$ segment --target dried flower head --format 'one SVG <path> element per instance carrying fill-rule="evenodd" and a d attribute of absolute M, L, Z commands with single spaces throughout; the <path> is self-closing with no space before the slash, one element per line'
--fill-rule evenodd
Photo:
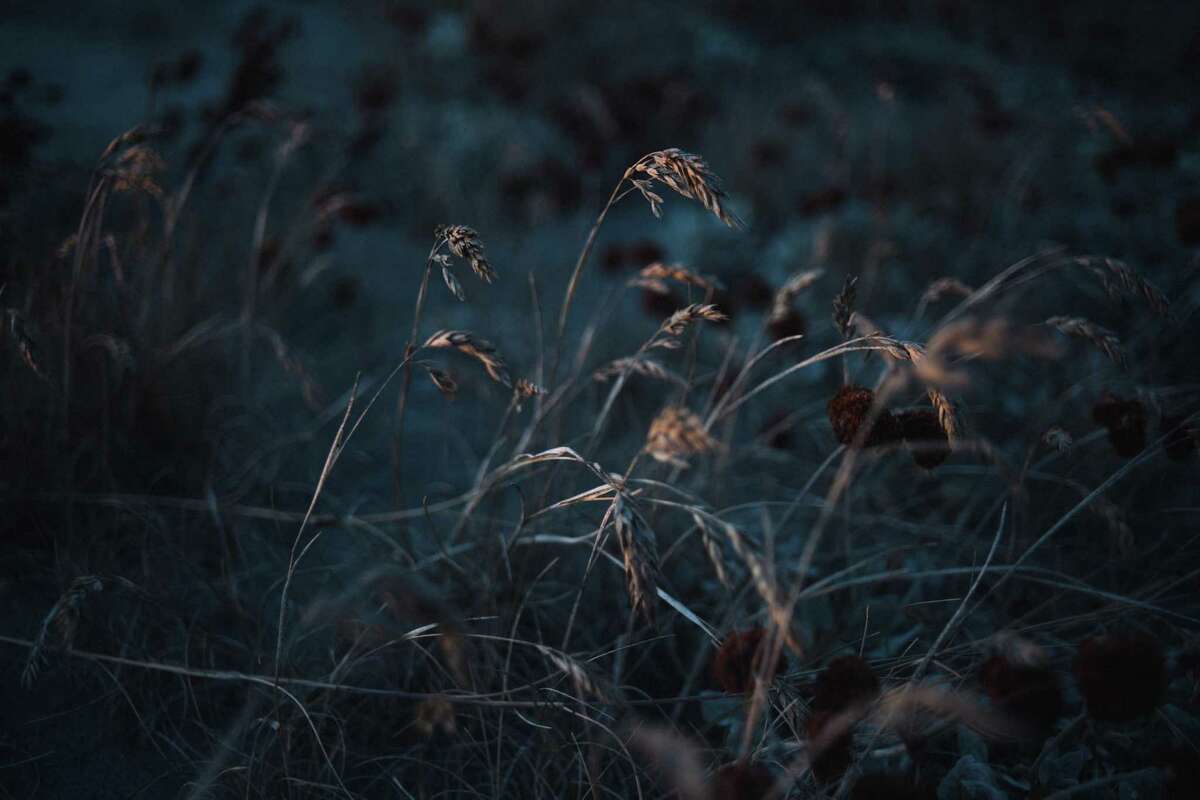
<path fill-rule="evenodd" d="M 435 230 L 435 238 L 440 241 L 444 240 L 452 253 L 459 258 L 465 260 L 478 277 L 488 283 L 493 282 L 498 276 L 491 266 L 484 253 L 483 246 L 478 234 L 474 229 L 460 225 L 440 225 Z"/>
<path fill-rule="evenodd" d="M 1151 713 L 1162 703 L 1166 693 L 1168 677 L 1163 649 L 1156 641 L 1137 636 L 1106 635 L 1087 640 L 1080 645 L 1074 665 L 1074 672 L 1089 715 L 1096 720 L 1115 722 L 1131 721 Z"/>
<path fill-rule="evenodd" d="M 490 342 L 479 338 L 467 331 L 455 330 L 443 330 L 435 333 L 424 343 L 423 348 L 453 348 L 478 360 L 492 379 L 507 386 L 511 386 L 511 379 L 504 362 Z"/>
<path fill-rule="evenodd" d="M 645 451 L 656 460 L 682 467 L 687 467 L 687 457 L 708 452 L 716 448 L 716 441 L 707 431 L 700 417 L 685 407 L 679 406 L 668 406 L 652 421 L 646 440 Z"/>
<path fill-rule="evenodd" d="M 1124 458 L 1130 458 L 1138 454 L 1146 444 L 1147 416 L 1144 404 L 1136 398 L 1122 398 L 1106 392 L 1092 409 L 1093 420 L 1107 429 L 1110 441 L 1118 455 Z"/>
<path fill-rule="evenodd" d="M 766 646 L 767 633 L 762 627 L 743 631 L 733 631 L 725 637 L 715 654 L 712 664 L 713 677 L 724 692 L 731 694 L 743 694 L 753 690 L 755 675 L 763 664 L 759 663 L 770 656 Z M 777 674 L 786 668 L 786 662 L 781 651 L 771 674 Z"/>
<path fill-rule="evenodd" d="M 544 395 L 546 391 L 543 387 L 525 378 L 520 378 L 515 382 L 513 387 L 514 391 L 515 407 L 517 411 L 522 410 L 524 400 Z"/>
<path fill-rule="evenodd" d="M 1004 654 L 997 654 L 986 660 L 979 670 L 980 681 L 994 704 L 1011 715 L 1028 729 L 1032 735 L 1043 737 L 1052 730 L 1054 723 L 1062 715 L 1064 703 L 1061 686 L 1057 674 L 1044 666 L 1015 662 Z"/>
<path fill-rule="evenodd" d="M 876 418 L 868 424 L 874 403 L 875 396 L 872 390 L 856 386 L 843 386 L 828 403 L 827 411 L 837 442 L 849 446 L 871 447 L 898 441 L 901 437 L 900 425 L 888 409 L 880 409 Z M 864 433 L 859 431 L 864 425 L 869 425 Z"/>
<path fill-rule="evenodd" d="M 871 667 L 865 660 L 857 656 L 840 656 L 829 661 L 823 671 L 819 674 L 814 687 L 813 710 L 839 712 L 859 704 L 869 702 L 879 694 L 880 688 L 878 679 Z"/>
<path fill-rule="evenodd" d="M 711 796 L 720 800 L 766 800 L 771 797 L 775 786 L 775 779 L 770 770 L 760 762 L 737 761 L 726 764 L 719 768 L 713 776 Z"/>
<path fill-rule="evenodd" d="M 719 179 L 700 156 L 672 148 L 648 154 L 626 170 L 625 176 L 642 194 L 649 203 L 656 217 L 661 217 L 662 198 L 649 188 L 656 180 L 684 197 L 697 201 L 730 228 L 741 228 L 743 223 L 725 206 L 726 198 Z M 646 178 L 636 178 L 642 174 Z"/>
<path fill-rule="evenodd" d="M 936 412 L 928 409 L 903 411 L 896 416 L 902 436 L 910 446 L 914 462 L 924 469 L 931 470 L 943 463 L 949 454 L 948 438 Z"/>

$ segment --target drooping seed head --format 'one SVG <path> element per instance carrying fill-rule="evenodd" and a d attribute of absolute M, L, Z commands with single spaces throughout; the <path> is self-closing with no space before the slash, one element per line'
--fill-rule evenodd
<path fill-rule="evenodd" d="M 648 433 L 644 450 L 656 460 L 682 467 L 687 467 L 687 457 L 712 451 L 716 446 L 716 440 L 707 432 L 701 419 L 693 412 L 681 406 L 668 406 L 653 420 Z"/>
<path fill-rule="evenodd" d="M 469 264 L 473 272 L 482 280 L 488 283 L 493 282 L 498 276 L 485 255 L 482 243 L 477 232 L 473 229 L 463 225 L 440 225 L 435 230 L 435 237 L 440 240 L 444 240 L 452 253 Z"/>
<path fill-rule="evenodd" d="M 720 180 L 701 157 L 675 148 L 669 148 L 646 155 L 626 171 L 626 176 L 650 203 L 652 212 L 660 218 L 662 198 L 649 189 L 652 182 L 659 182 L 686 198 L 697 201 L 730 228 L 742 228 L 744 223 L 726 207 L 726 194 L 720 186 Z"/>

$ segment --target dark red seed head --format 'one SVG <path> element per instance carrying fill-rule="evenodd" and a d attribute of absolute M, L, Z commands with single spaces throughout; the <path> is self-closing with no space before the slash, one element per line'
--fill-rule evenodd
<path fill-rule="evenodd" d="M 775 782 L 774 776 L 762 763 L 737 761 L 724 765 L 714 774 L 712 782 L 712 796 L 717 800 L 763 800 L 771 795 Z"/>
<path fill-rule="evenodd" d="M 880 688 L 878 679 L 869 664 L 859 656 L 842 656 L 830 660 L 816 680 L 812 706 L 814 710 L 836 712 L 845 710 L 856 704 L 870 702 L 879 694 Z"/>
<path fill-rule="evenodd" d="M 880 409 L 876 417 L 860 440 L 860 427 L 867 423 L 874 401 L 874 394 L 872 390 L 856 386 L 845 386 L 828 402 L 827 411 L 836 439 L 841 444 L 868 447 L 890 443 L 898 440 L 901 434 L 899 426 L 894 416 L 886 409 Z"/>
<path fill-rule="evenodd" d="M 949 446 L 946 434 L 935 411 L 928 409 L 904 411 L 896 415 L 902 435 L 911 448 L 914 462 L 924 469 L 931 470 L 943 463 L 949 455 Z"/>
<path fill-rule="evenodd" d="M 1035 735 L 1044 735 L 1052 729 L 1055 721 L 1063 714 L 1063 697 L 1060 683 L 1056 674 L 1045 667 L 1014 663 L 1002 655 L 995 655 L 987 660 L 980 669 L 979 678 L 993 703 L 1016 718 Z"/>
<path fill-rule="evenodd" d="M 758 666 L 758 659 L 768 657 L 764 644 L 766 637 L 766 630 L 759 628 L 742 631 L 735 631 L 727 635 L 714 656 L 713 667 L 713 674 L 719 686 L 726 692 L 732 694 L 741 694 L 753 690 L 755 673 Z M 785 660 L 781 651 L 773 671 L 776 675 L 785 668 Z"/>
<path fill-rule="evenodd" d="M 830 711 L 815 711 L 807 720 L 805 725 L 808 743 L 811 770 L 815 779 L 820 783 L 827 784 L 841 779 L 853 760 L 853 737 L 852 730 L 848 728 L 842 732 L 833 729 L 843 721 L 837 719 L 838 713 Z"/>
<path fill-rule="evenodd" d="M 1096 720 L 1111 722 L 1131 721 L 1149 714 L 1163 702 L 1166 692 L 1168 680 L 1165 657 L 1161 646 L 1155 641 L 1140 637 L 1108 635 L 1087 640 L 1080 645 L 1074 666 L 1074 672 L 1089 715 Z"/>
<path fill-rule="evenodd" d="M 1128 399 L 1105 393 L 1093 408 L 1092 414 L 1094 421 L 1107 429 L 1110 441 L 1118 455 L 1124 458 L 1134 457 L 1144 448 L 1146 440 L 1147 420 L 1145 405 L 1135 398 Z"/>

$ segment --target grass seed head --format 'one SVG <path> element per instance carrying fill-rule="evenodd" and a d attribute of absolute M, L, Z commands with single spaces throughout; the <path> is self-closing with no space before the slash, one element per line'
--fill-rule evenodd
<path fill-rule="evenodd" d="M 1106 392 L 1093 407 L 1092 414 L 1094 421 L 1107 429 L 1110 441 L 1118 455 L 1124 458 L 1130 458 L 1138 454 L 1146 445 L 1147 415 L 1144 404 L 1136 398 L 1123 398 Z"/>
<path fill-rule="evenodd" d="M 467 331 L 455 330 L 443 330 L 435 333 L 424 343 L 423 348 L 453 348 L 478 360 L 492 379 L 506 386 L 511 386 L 511 379 L 504 361 L 499 355 L 492 344 Z"/>
<path fill-rule="evenodd" d="M 872 447 L 898 441 L 901 437 L 900 427 L 894 416 L 886 409 L 881 409 L 873 422 L 867 423 L 874 404 L 875 396 L 872 390 L 856 386 L 843 386 L 827 404 L 827 413 L 838 443 L 849 446 Z M 860 428 L 865 424 L 870 424 L 864 435 L 860 435 Z"/>
<path fill-rule="evenodd" d="M 477 276 L 487 283 L 493 282 L 498 276 L 485 255 L 482 243 L 477 232 L 473 229 L 462 225 L 440 225 L 435 230 L 435 237 L 439 240 L 444 240 L 452 253 L 457 257 L 466 261 Z"/>
<path fill-rule="evenodd" d="M 731 694 L 744 694 L 753 691 L 755 676 L 761 661 L 769 655 L 765 645 L 768 633 L 760 627 L 743 631 L 733 631 L 725 637 L 714 656 L 712 667 L 713 676 L 724 692 Z M 782 651 L 771 674 L 777 674 L 787 667 Z"/>
<path fill-rule="evenodd" d="M 1163 649 L 1156 641 L 1137 636 L 1107 635 L 1087 640 L 1080 645 L 1074 665 L 1074 672 L 1089 715 L 1094 719 L 1109 722 L 1127 722 L 1149 715 L 1164 701 L 1168 677 Z"/>
<path fill-rule="evenodd" d="M 682 196 L 700 203 L 728 227 L 736 229 L 743 227 L 743 222 L 726 207 L 726 196 L 720 184 L 720 180 L 701 157 L 674 147 L 649 154 L 630 167 L 625 174 L 648 202 L 655 217 L 661 217 L 662 198 L 649 188 L 653 182 L 661 183 Z"/>
<path fill-rule="evenodd" d="M 843 711 L 855 705 L 871 701 L 879 694 L 880 686 L 878 679 L 870 665 L 863 659 L 857 656 L 840 656 L 829 661 L 816 680 L 812 705 L 815 710 L 838 712 Z"/>
<path fill-rule="evenodd" d="M 684 467 L 688 466 L 685 458 L 695 455 L 709 452 L 716 448 L 716 440 L 705 430 L 703 422 L 695 413 L 681 406 L 667 406 L 651 424 L 645 446 L 646 452 L 658 461 Z"/>

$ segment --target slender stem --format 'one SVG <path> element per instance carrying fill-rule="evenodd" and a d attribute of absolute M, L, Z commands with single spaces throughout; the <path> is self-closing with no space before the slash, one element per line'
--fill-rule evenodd
<path fill-rule="evenodd" d="M 393 439 L 393 469 L 394 491 L 397 501 L 401 500 L 401 455 L 403 432 L 408 393 L 411 382 L 411 357 L 415 351 L 421 318 L 429 281 L 434 265 L 434 257 L 445 241 L 444 238 L 438 238 L 429 254 L 415 304 L 412 330 L 404 352 L 406 362 L 404 378 L 397 399 L 396 424 Z"/>
<path fill-rule="evenodd" d="M 552 366 L 550 386 L 555 384 L 564 334 L 569 312 L 583 269 L 594 245 L 597 234 L 609 211 L 620 198 L 620 192 L 629 174 L 628 170 L 617 183 L 603 209 L 592 226 L 584 246 L 579 256 L 568 284 L 558 323 L 553 368 Z"/>

